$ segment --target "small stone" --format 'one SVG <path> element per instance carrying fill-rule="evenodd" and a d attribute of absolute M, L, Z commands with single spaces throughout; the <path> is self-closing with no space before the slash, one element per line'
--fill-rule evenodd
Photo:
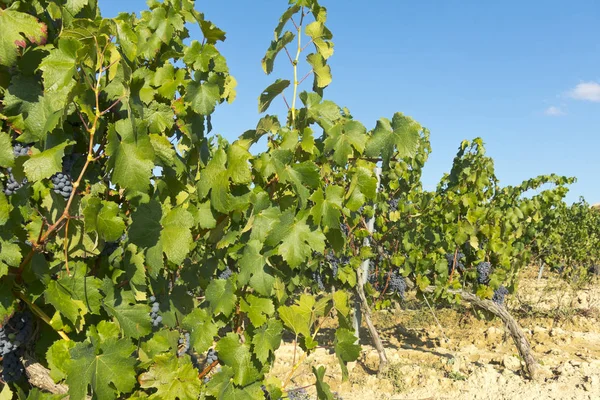
<path fill-rule="evenodd" d="M 505 368 L 506 368 L 511 371 L 516 371 L 520 370 L 521 366 L 521 361 L 516 357 L 508 355 L 504 355 L 502 362 Z"/>

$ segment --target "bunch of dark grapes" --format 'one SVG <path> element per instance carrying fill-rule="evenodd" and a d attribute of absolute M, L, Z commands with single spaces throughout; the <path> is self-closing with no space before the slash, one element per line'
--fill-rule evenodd
<path fill-rule="evenodd" d="M 349 235 L 349 230 L 348 225 L 344 222 L 340 222 L 340 230 L 344 236 L 344 237 L 348 237 Z"/>
<path fill-rule="evenodd" d="M 399 274 L 398 271 L 392 271 L 391 276 L 390 274 L 388 289 L 393 293 L 399 294 L 403 299 L 404 297 L 407 286 L 404 277 Z"/>
<path fill-rule="evenodd" d="M 207 367 L 210 365 L 214 362 L 218 360 L 218 355 L 217 351 L 211 348 L 211 349 L 208 350 L 205 362 L 205 367 Z"/>
<path fill-rule="evenodd" d="M 295 389 L 291 389 L 287 391 L 287 398 L 290 400 L 310 400 L 311 398 L 305 388 L 299 388 Z"/>
<path fill-rule="evenodd" d="M 67 173 L 57 173 L 50 178 L 54 186 L 53 191 L 62 196 L 66 201 L 70 198 L 73 188 L 70 175 Z"/>
<path fill-rule="evenodd" d="M 221 279 L 225 279 L 225 280 L 229 278 L 232 274 L 233 273 L 231 269 L 227 266 L 226 269 L 219 273 L 218 278 Z"/>
<path fill-rule="evenodd" d="M 156 300 L 156 296 L 152 296 L 150 297 L 150 301 L 152 304 L 152 308 L 150 314 L 149 314 L 151 318 L 151 322 L 154 327 L 158 327 L 159 325 L 162 321 L 162 316 L 159 315 L 159 304 Z"/>
<path fill-rule="evenodd" d="M 448 264 L 448 273 L 451 274 L 453 269 L 457 270 L 462 273 L 463 272 L 465 268 L 464 266 L 465 254 L 461 252 L 457 252 L 456 255 L 456 262 L 454 261 L 455 259 L 455 254 L 453 253 L 447 253 L 445 256 L 447 260 Z"/>
<path fill-rule="evenodd" d="M 189 351 L 190 347 L 190 334 L 189 332 L 185 332 L 183 337 L 180 337 L 179 341 L 178 342 L 179 346 L 178 347 L 178 352 L 177 354 L 179 358 Z"/>
<path fill-rule="evenodd" d="M 588 268 L 588 274 L 593 275 L 600 275 L 600 265 L 593 265 Z"/>
<path fill-rule="evenodd" d="M 29 151 L 32 145 L 33 144 L 28 144 L 24 145 L 18 142 L 17 142 L 13 144 L 13 151 L 14 157 L 27 156 L 29 155 Z"/>
<path fill-rule="evenodd" d="M 17 181 L 12 173 L 12 168 L 7 168 L 9 175 L 8 177 L 6 186 L 4 190 L 4 195 L 9 196 L 15 193 L 28 182 L 27 178 L 25 178 L 20 182 Z"/>
<path fill-rule="evenodd" d="M 476 270 L 477 268 L 477 279 L 479 284 L 488 284 L 489 282 L 489 276 L 491 272 L 491 263 L 489 262 L 482 262 L 477 265 Z"/>
<path fill-rule="evenodd" d="M 328 262 L 332 269 L 332 274 L 334 278 L 337 276 L 338 270 L 341 264 L 345 265 L 346 264 L 350 261 L 349 257 L 345 256 L 345 255 L 340 258 L 337 257 L 333 252 L 329 252 L 325 257 L 327 264 Z"/>
<path fill-rule="evenodd" d="M 319 290 L 323 291 L 325 288 L 323 281 L 323 279 L 321 273 L 318 271 L 313 271 L 312 274 L 312 280 L 316 282 L 319 289 Z"/>
<path fill-rule="evenodd" d="M 501 286 L 497 288 L 494 292 L 494 294 L 492 300 L 493 302 L 499 305 L 503 305 L 504 303 L 505 296 L 509 293 L 507 289 L 502 285 Z"/>
<path fill-rule="evenodd" d="M 6 382 L 14 382 L 20 379 L 24 371 L 20 358 L 24 350 L 23 346 L 31 336 L 33 332 L 33 320 L 30 314 L 26 312 L 16 312 L 3 327 L 0 327 L 0 353 L 2 356 L 2 379 Z"/>
<path fill-rule="evenodd" d="M 399 202 L 399 200 L 398 198 L 394 198 L 388 201 L 389 208 L 389 211 L 392 212 L 397 211 Z"/>

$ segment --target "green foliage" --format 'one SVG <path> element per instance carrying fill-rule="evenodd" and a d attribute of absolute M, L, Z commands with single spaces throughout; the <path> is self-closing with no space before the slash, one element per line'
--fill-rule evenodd
<path fill-rule="evenodd" d="M 150 1 L 140 17 L 123 13 L 112 19 L 102 18 L 96 0 L 11 1 L 0 7 L 0 317 L 4 321 L 17 309 L 28 306 L 48 331 L 57 333 L 38 353 L 55 381 L 68 384 L 70 399 L 96 398 L 263 399 L 266 389 L 275 399 L 288 389 L 266 378 L 286 330 L 308 354 L 316 348 L 322 321 L 332 317 L 339 323 L 332 345 L 347 380 L 347 363 L 357 359 L 361 350 L 350 328 L 350 306 L 360 264 L 370 259 L 377 282 L 366 288 L 381 304 L 393 271 L 415 280 L 420 291 L 433 284 L 439 297 L 455 301 L 446 289 L 463 287 L 488 297 L 501 284 L 511 285 L 529 258 L 531 239 L 541 239 L 539 224 L 564 196 L 569 179 L 552 176 L 535 178 L 518 187 L 500 187 L 480 139 L 462 143 L 451 170 L 433 193 L 422 190 L 420 174 L 430 152 L 429 131 L 401 112 L 379 120 L 372 130 L 353 118 L 350 111 L 323 97 L 332 77 L 328 61 L 333 53 L 332 34 L 327 27 L 327 10 L 315 0 L 292 1 L 280 19 L 261 65 L 268 75 L 285 46 L 297 46 L 290 66 L 294 76 L 277 78 L 257 98 L 261 114 L 287 90 L 292 91 L 288 114 L 283 119 L 267 114 L 231 143 L 212 133 L 211 115 L 218 105 L 234 100 L 236 83 L 219 48 L 226 34 L 197 11 L 193 0 Z M 67 200 L 53 192 L 52 176 L 59 171 L 71 175 L 73 191 Z M 476 285 L 475 263 L 490 259 L 495 266 L 489 285 Z M 332 398 L 323 367 L 314 368 L 316 390 L 320 399 Z M 466 253 L 465 271 L 448 270 L 445 254 L 460 250 Z M 301 91 L 300 68 L 314 76 L 311 91 Z M 189 41 L 188 24 L 198 24 L 203 38 Z M 527 199 L 522 194 L 545 184 L 556 186 Z M 189 332 L 189 352 L 179 353 L 177 341 Z M 161 323 L 152 325 L 149 313 L 156 301 Z M 208 349 L 217 349 L 218 360 L 202 364 Z M 11 151 L 16 143 L 31 146 L 26 156 Z M 24 185 L 4 194 L 9 178 Z M 366 220 L 375 215 L 375 233 L 369 233 Z M 268 146 L 262 150 L 252 147 L 264 137 Z M 31 398 L 46 398 L 34 389 L 29 392 Z M 311 48 L 302 64 L 301 54 Z"/>

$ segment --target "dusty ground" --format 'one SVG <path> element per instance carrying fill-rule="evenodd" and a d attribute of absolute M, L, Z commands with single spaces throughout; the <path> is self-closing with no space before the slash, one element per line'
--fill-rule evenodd
<path fill-rule="evenodd" d="M 315 382 L 310 367 L 322 365 L 327 367 L 326 381 L 344 400 L 365 399 L 431 400 L 436 399 L 589 399 L 600 400 L 600 283 L 596 282 L 583 288 L 573 288 L 552 276 L 537 281 L 534 271 L 528 271 L 522 280 L 518 292 L 509 299 L 508 307 L 526 332 L 541 367 L 544 378 L 535 384 L 524 377 L 515 345 L 499 320 L 487 321 L 476 317 L 468 305 L 453 308 L 439 308 L 434 311 L 441 325 L 436 323 L 430 310 L 415 299 L 409 300 L 399 310 L 375 313 L 374 320 L 385 343 L 390 369 L 384 377 L 377 377 L 378 355 L 372 347 L 366 330 L 362 332 L 363 349 L 359 361 L 350 364 L 350 381 L 341 383 L 341 371 L 334 354 L 327 348 L 319 349 L 308 357 L 293 375 L 289 387 L 303 387 Z M 288 376 L 293 358 L 293 344 L 285 343 L 277 352 L 278 357 L 273 374 L 283 380 Z M 314 388 L 307 388 L 308 392 L 315 398 Z M 296 360 L 303 353 L 299 350 Z"/>

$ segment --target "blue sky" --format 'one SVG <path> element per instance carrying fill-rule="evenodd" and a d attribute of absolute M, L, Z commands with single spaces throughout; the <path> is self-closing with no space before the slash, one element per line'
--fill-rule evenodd
<path fill-rule="evenodd" d="M 325 97 L 349 108 L 354 117 L 371 129 L 380 117 L 390 118 L 397 110 L 409 115 L 431 130 L 432 153 L 424 172 L 423 183 L 427 189 L 434 189 L 442 174 L 449 170 L 461 140 L 483 137 L 488 154 L 494 157 L 497 175 L 503 185 L 516 184 L 535 175 L 553 173 L 577 177 L 578 182 L 572 186 L 567 201 L 575 201 L 583 195 L 589 203 L 600 202 L 600 26 L 600 1 L 590 0 L 569 2 L 552 0 L 487 2 L 475 1 L 395 1 L 321 0 L 328 9 L 328 25 L 334 36 L 335 51 L 330 61 L 334 82 L 325 90 Z M 232 140 L 245 130 L 254 128 L 258 120 L 257 99 L 260 92 L 276 78 L 292 79 L 292 69 L 283 52 L 271 77 L 263 73 L 260 62 L 273 36 L 273 30 L 288 1 L 262 0 L 256 1 L 220 0 L 197 2 L 197 9 L 227 33 L 227 40 L 219 46 L 238 82 L 238 97 L 232 105 L 220 105 L 213 120 L 214 131 Z M 104 17 L 113 17 L 119 12 L 138 12 L 147 8 L 144 0 L 98 0 Z M 279 99 L 271 111 L 284 115 L 283 101 Z M 201 39 L 199 29 L 192 28 L 192 38 Z M 307 91 L 312 83 L 310 78 L 305 81 Z"/>

